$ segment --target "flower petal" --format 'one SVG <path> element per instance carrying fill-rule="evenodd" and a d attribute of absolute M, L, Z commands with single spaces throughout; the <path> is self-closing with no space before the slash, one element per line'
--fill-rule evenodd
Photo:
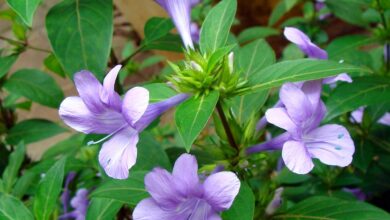
<path fill-rule="evenodd" d="M 378 123 L 385 125 L 390 126 L 390 113 L 386 112 L 388 113 L 386 113 L 379 119 Z"/>
<path fill-rule="evenodd" d="M 281 150 L 285 142 L 291 139 L 291 135 L 287 132 L 286 132 L 282 134 L 277 136 L 278 137 L 273 138 L 270 140 L 260 144 L 252 146 L 253 147 L 247 148 L 246 152 L 247 154 L 251 154 L 255 153 L 262 152 L 270 150 Z"/>
<path fill-rule="evenodd" d="M 285 83 L 280 90 L 279 97 L 280 95 L 280 100 L 282 101 L 285 106 L 288 113 L 288 114 L 294 122 L 299 123 L 303 122 L 303 121 L 307 120 L 308 117 L 310 117 L 314 110 L 314 109 L 310 101 L 304 92 L 296 85 L 292 83 Z"/>
<path fill-rule="evenodd" d="M 359 107 L 359 108 L 352 112 L 351 115 L 350 121 L 352 122 L 361 123 L 362 123 L 363 119 L 364 111 L 364 107 Z"/>
<path fill-rule="evenodd" d="M 185 219 L 175 213 L 175 211 L 166 211 L 160 208 L 158 204 L 151 198 L 147 198 L 138 203 L 133 212 L 133 216 L 132 216 L 134 220 L 169 220 L 176 219 L 178 220 Z"/>
<path fill-rule="evenodd" d="M 311 58 L 324 59 L 328 59 L 328 57 L 327 52 L 323 50 L 316 45 L 312 43 L 308 36 L 301 31 L 299 29 L 290 27 L 286 27 L 284 31 L 284 36 L 291 42 L 297 45 L 307 56 Z"/>
<path fill-rule="evenodd" d="M 189 154 L 182 154 L 175 162 L 172 174 L 173 175 L 175 179 L 180 181 L 180 185 L 179 189 L 183 195 L 196 195 L 199 193 L 198 186 L 199 182 L 198 171 L 198 166 L 197 161 L 195 157 Z"/>
<path fill-rule="evenodd" d="M 166 209 L 175 209 L 184 198 L 180 193 L 177 187 L 177 183 L 172 175 L 167 171 L 163 169 L 159 168 L 155 168 L 145 176 L 145 188 L 156 202 L 158 205 Z"/>
<path fill-rule="evenodd" d="M 99 113 L 95 113 L 90 111 L 80 97 L 67 97 L 61 104 L 59 110 L 59 114 L 61 118 L 67 125 L 80 132 L 86 133 L 105 134 L 109 134 L 119 129 L 119 128 L 127 123 L 121 114 L 115 111 L 108 109 Z"/>
<path fill-rule="evenodd" d="M 348 131 L 341 125 L 326 125 L 318 128 L 310 132 L 306 137 L 309 141 L 306 142 L 307 149 L 311 156 L 318 159 L 325 164 L 339 166 L 344 167 L 348 165 L 352 162 L 352 156 L 355 149 L 353 141 L 350 136 Z"/>
<path fill-rule="evenodd" d="M 117 133 L 110 139 L 104 143 L 99 153 L 99 160 L 100 164 L 104 169 L 107 175 L 113 178 L 118 179 L 124 179 L 128 178 L 128 173 L 130 168 L 135 164 L 137 156 L 137 150 L 136 146 L 139 139 L 138 132 L 130 127 L 128 127 L 123 129 Z"/>
<path fill-rule="evenodd" d="M 74 80 L 76 88 L 81 98 L 87 107 L 90 111 L 96 113 L 100 113 L 106 110 L 106 106 L 104 104 L 101 100 L 99 95 L 97 95 L 102 89 L 103 88 L 101 84 L 91 72 L 87 71 L 80 71 L 74 75 Z"/>
<path fill-rule="evenodd" d="M 214 210 L 219 211 L 226 210 L 230 208 L 233 202 L 239 191 L 240 187 L 240 181 L 237 177 L 233 172 L 224 171 L 209 176 L 205 181 L 203 185 L 204 187 L 205 198 L 208 202 L 213 208 Z"/>
<path fill-rule="evenodd" d="M 319 103 L 321 100 L 320 98 L 322 90 L 322 84 L 321 80 L 315 80 L 311 81 L 308 81 L 304 83 L 302 87 L 302 91 L 309 100 L 312 105 L 312 108 L 315 109 L 318 107 Z"/>
<path fill-rule="evenodd" d="M 149 102 L 149 91 L 146 89 L 142 87 L 134 87 L 126 93 L 123 102 L 122 108 L 122 112 L 129 124 L 134 125 L 142 116 L 145 112 L 148 106 Z"/>
<path fill-rule="evenodd" d="M 324 84 L 332 84 L 337 82 L 340 81 L 351 83 L 352 83 L 353 80 L 352 79 L 347 73 L 342 73 L 338 75 L 337 76 L 325 78 L 323 81 Z"/>
<path fill-rule="evenodd" d="M 117 65 L 107 74 L 104 80 L 103 84 L 103 88 L 100 92 L 100 97 L 103 102 L 107 105 L 113 108 L 119 112 L 121 111 L 121 105 L 122 105 L 120 96 L 115 91 L 115 84 L 117 76 L 122 66 L 121 65 Z"/>
<path fill-rule="evenodd" d="M 288 141 L 284 144 L 282 152 L 282 157 L 287 167 L 293 172 L 299 174 L 306 174 L 310 172 L 314 166 L 314 165 L 311 158 L 306 149 L 304 144 L 302 142 L 292 141 Z"/>
<path fill-rule="evenodd" d="M 287 113 L 286 109 L 284 108 L 270 108 L 272 109 L 268 109 L 265 114 L 268 122 L 286 130 L 295 134 L 297 127 L 293 121 L 291 119 Z"/>
<path fill-rule="evenodd" d="M 155 1 L 166 10 L 172 19 L 179 33 L 186 48 L 194 48 L 192 39 L 191 34 L 191 9 L 192 1 L 194 0 L 157 0 Z"/>

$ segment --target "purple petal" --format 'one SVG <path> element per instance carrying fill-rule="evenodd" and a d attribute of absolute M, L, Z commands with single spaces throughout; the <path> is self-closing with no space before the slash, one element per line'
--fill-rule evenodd
<path fill-rule="evenodd" d="M 195 157 L 189 154 L 182 154 L 176 161 L 173 170 L 172 175 L 173 175 L 175 179 L 180 181 L 180 185 L 179 189 L 183 195 L 195 195 L 197 194 L 199 190 L 196 190 L 200 187 L 198 186 L 199 182 L 198 171 L 198 166 L 197 161 Z"/>
<path fill-rule="evenodd" d="M 134 87 L 126 93 L 123 101 L 122 112 L 129 124 L 133 125 L 142 117 L 146 110 L 148 106 L 149 102 L 149 91 L 146 89 L 142 87 Z"/>
<path fill-rule="evenodd" d="M 190 28 L 191 32 L 191 36 L 193 40 L 195 43 L 199 43 L 200 37 L 200 30 L 198 24 L 194 22 L 192 22 Z"/>
<path fill-rule="evenodd" d="M 385 113 L 385 115 L 380 118 L 378 122 L 379 123 L 385 125 L 390 126 L 390 113 Z"/>
<path fill-rule="evenodd" d="M 167 171 L 163 169 L 159 168 L 155 168 L 152 172 L 148 173 L 145 177 L 145 187 L 146 189 L 159 206 L 163 207 L 167 209 L 173 209 L 179 205 L 184 198 L 180 193 L 177 187 L 177 183 L 175 181 L 174 177 Z"/>
<path fill-rule="evenodd" d="M 181 216 L 176 214 L 174 211 L 166 211 L 160 208 L 158 204 L 151 198 L 147 198 L 138 203 L 133 212 L 133 216 L 132 216 L 134 220 L 171 220 L 175 219 L 180 220 L 180 219 L 184 219 L 186 218 L 181 218 Z"/>
<path fill-rule="evenodd" d="M 351 113 L 351 122 L 362 123 L 364 111 L 364 107 L 359 107 L 359 108 Z"/>
<path fill-rule="evenodd" d="M 104 143 L 99 153 L 99 160 L 100 164 L 103 168 L 108 176 L 117 179 L 126 179 L 128 176 L 129 169 L 135 164 L 137 156 L 137 150 L 136 146 L 139 140 L 138 136 L 138 132 L 130 127 L 128 127 L 123 129 L 117 133 L 110 139 Z"/>
<path fill-rule="evenodd" d="M 192 0 L 156 0 L 157 3 L 166 10 L 172 19 L 181 37 L 186 48 L 194 48 L 192 39 L 191 34 L 191 4 Z"/>
<path fill-rule="evenodd" d="M 214 210 L 219 211 L 226 210 L 230 208 L 233 202 L 239 191 L 240 187 L 240 181 L 237 177 L 233 172 L 224 171 L 209 176 L 205 181 L 203 185 L 204 186 L 205 198 L 208 202 L 213 208 Z"/>
<path fill-rule="evenodd" d="M 90 111 L 96 113 L 100 113 L 106 110 L 106 106 L 104 104 L 101 100 L 99 95 L 97 95 L 102 89 L 103 88 L 99 81 L 96 78 L 91 72 L 86 71 L 82 71 L 77 73 L 76 73 L 74 77 L 75 85 L 81 98 L 87 107 Z"/>
<path fill-rule="evenodd" d="M 280 95 L 280 100 L 282 101 L 285 106 L 288 113 L 288 114 L 294 122 L 299 123 L 300 123 L 306 120 L 311 116 L 315 107 L 313 107 L 310 101 L 306 95 L 299 87 L 292 83 L 285 83 L 280 90 L 279 97 Z"/>
<path fill-rule="evenodd" d="M 312 106 L 312 109 L 316 109 L 319 104 L 319 103 L 321 100 L 320 98 L 322 90 L 322 84 L 321 80 L 314 80 L 312 81 L 308 81 L 303 84 L 301 90 L 302 88 L 302 91 L 309 100 Z"/>
<path fill-rule="evenodd" d="M 251 154 L 255 153 L 262 152 L 270 150 L 279 150 L 283 148 L 284 143 L 290 139 L 291 139 L 291 135 L 287 132 L 284 133 L 266 142 L 261 144 L 255 145 L 247 149 L 246 152 L 247 154 Z"/>
<path fill-rule="evenodd" d="M 333 84 L 339 81 L 345 82 L 352 83 L 353 80 L 352 79 L 347 73 L 342 73 L 338 75 L 337 76 L 325 78 L 323 81 L 324 84 Z"/>
<path fill-rule="evenodd" d="M 284 188 L 280 187 L 278 188 L 277 188 L 274 194 L 274 196 L 273 198 L 266 208 L 266 211 L 265 211 L 267 215 L 273 215 L 281 205 L 282 201 L 282 198 L 281 198 Z"/>
<path fill-rule="evenodd" d="M 121 68 L 121 65 L 117 65 L 107 74 L 104 80 L 103 84 L 103 88 L 100 92 L 100 97 L 103 102 L 108 106 L 114 109 L 119 112 L 121 112 L 122 101 L 121 100 L 120 96 L 115 91 L 115 84 L 117 76 Z"/>
<path fill-rule="evenodd" d="M 145 112 L 139 120 L 135 125 L 135 127 L 138 131 L 142 131 L 144 129 L 157 118 L 162 114 L 171 108 L 179 104 L 185 100 L 189 97 L 187 94 L 178 94 L 166 100 L 155 103 L 149 104 Z"/>
<path fill-rule="evenodd" d="M 215 217 L 219 215 L 217 215 L 217 214 L 209 204 L 203 200 L 194 199 L 190 202 L 192 203 L 184 206 L 188 206 L 185 208 L 183 208 L 183 211 L 188 209 L 190 216 L 184 219 L 188 220 L 204 220 L 219 219 Z"/>
<path fill-rule="evenodd" d="M 256 131 L 258 131 L 264 128 L 267 124 L 267 120 L 265 116 L 263 116 L 258 122 L 256 126 Z M 284 106 L 282 102 L 279 100 L 278 100 L 273 107 L 273 108 L 277 108 L 282 107 Z"/>
<path fill-rule="evenodd" d="M 314 113 L 311 118 L 307 120 L 307 124 L 306 122 L 304 129 L 307 131 L 310 131 L 318 127 L 320 124 L 323 118 L 325 117 L 326 113 L 326 108 L 325 104 L 321 101 L 320 101 L 318 106 L 314 112 Z"/>
<path fill-rule="evenodd" d="M 86 133 L 105 134 L 109 134 L 117 130 L 121 127 L 127 123 L 121 114 L 113 110 L 105 108 L 105 110 L 98 113 L 92 112 L 87 107 L 83 101 L 80 97 L 67 97 L 61 104 L 59 110 L 59 114 L 61 118 L 67 125 L 80 132 Z"/>
<path fill-rule="evenodd" d="M 73 180 L 76 176 L 76 173 L 74 172 L 68 172 L 70 173 L 66 176 L 65 185 L 64 183 L 64 188 L 63 192 L 61 196 L 61 202 L 63 205 L 63 212 L 66 213 L 68 212 L 68 203 L 70 198 L 70 194 L 69 185 Z"/>
<path fill-rule="evenodd" d="M 299 174 L 306 174 L 310 172 L 314 166 L 314 165 L 310 156 L 306 149 L 304 144 L 302 142 L 294 141 L 289 141 L 284 144 L 282 152 L 282 156 L 285 163 L 288 168 L 293 172 Z"/>
<path fill-rule="evenodd" d="M 309 141 L 306 141 L 306 146 L 308 151 L 312 156 L 314 158 L 318 158 L 322 163 L 330 165 L 334 165 L 344 167 L 348 165 L 352 162 L 352 156 L 355 149 L 353 141 L 350 136 L 348 131 L 344 127 L 337 125 L 325 125 L 314 130 L 307 134 L 306 136 Z"/>
<path fill-rule="evenodd" d="M 311 58 L 322 59 L 328 59 L 328 57 L 327 52 L 323 50 L 316 45 L 312 43 L 308 36 L 303 33 L 303 32 L 296 28 L 290 27 L 286 27 L 284 31 L 284 34 L 287 39 L 291 42 L 297 45 L 307 56 Z"/>
<path fill-rule="evenodd" d="M 270 108 L 272 109 L 268 109 L 265 114 L 268 122 L 286 130 L 292 133 L 293 133 L 297 130 L 297 126 L 295 124 L 291 119 L 287 113 L 286 109 L 284 108 Z"/>
<path fill-rule="evenodd" d="M 71 201 L 71 205 L 76 211 L 77 219 L 85 219 L 85 217 L 89 203 L 88 198 L 88 193 L 89 193 L 87 189 L 81 188 L 83 189 L 79 189 L 76 193 L 76 195 Z"/>

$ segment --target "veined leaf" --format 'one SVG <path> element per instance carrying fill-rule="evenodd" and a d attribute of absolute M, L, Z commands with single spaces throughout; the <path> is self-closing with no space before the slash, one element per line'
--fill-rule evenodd
<path fill-rule="evenodd" d="M 362 106 L 376 105 L 387 102 L 390 102 L 389 98 L 390 96 L 390 79 L 386 77 L 374 77 L 364 77 L 354 78 L 353 82 L 349 84 L 343 84 L 338 86 L 330 95 L 328 99 L 326 104 L 327 108 L 327 115 L 324 121 L 328 121 L 336 117 L 341 114 L 354 110 Z"/>
<path fill-rule="evenodd" d="M 253 28 L 249 28 L 241 32 L 238 37 L 238 42 L 242 44 L 243 43 L 244 43 L 258 39 L 265 38 L 271 36 L 278 35 L 279 33 L 280 32 L 276 29 L 269 27 L 251 27 Z"/>
<path fill-rule="evenodd" d="M 148 43 L 159 39 L 165 36 L 174 28 L 174 24 L 173 24 L 171 19 L 167 18 L 164 18 L 154 17 L 150 19 L 149 19 L 145 25 L 144 31 L 145 35 L 145 38 L 143 44 L 148 44 Z"/>
<path fill-rule="evenodd" d="M 32 214 L 28 208 L 19 200 L 11 195 L 0 193 L 0 219 L 5 220 L 32 220 L 34 219 Z"/>
<path fill-rule="evenodd" d="M 38 186 L 34 200 L 33 208 L 36 219 L 44 220 L 49 219 L 57 204 L 57 200 L 61 192 L 64 175 L 64 171 L 66 159 L 65 157 L 54 164 L 54 166 L 50 168 L 41 181 Z"/>
<path fill-rule="evenodd" d="M 98 198 L 93 198 L 91 201 L 87 211 L 86 218 L 88 220 L 111 220 L 115 219 L 117 213 L 122 206 L 123 205 L 122 203 L 112 199 Z"/>
<path fill-rule="evenodd" d="M 287 82 L 294 82 L 310 80 L 314 80 L 324 78 L 336 75 L 347 72 L 348 73 L 358 72 L 361 73 L 371 73 L 371 70 L 367 68 L 353 66 L 353 65 L 344 64 L 332 61 L 324 60 L 302 59 L 297 60 L 285 61 L 274 64 L 255 73 L 250 76 L 249 81 L 249 85 L 253 91 L 262 90 L 280 86 Z"/>
<path fill-rule="evenodd" d="M 17 60 L 18 56 L 16 55 L 9 55 L 11 56 L 0 57 L 0 78 L 1 78 L 6 75 L 16 60 Z"/>
<path fill-rule="evenodd" d="M 279 21 L 282 16 L 293 8 L 299 1 L 297 0 L 283 0 L 279 2 L 273 10 L 271 15 L 269 19 L 268 26 L 272 26 L 278 21 Z"/>
<path fill-rule="evenodd" d="M 241 185 L 240 190 L 233 203 L 229 210 L 223 212 L 222 216 L 224 220 L 238 220 L 236 219 L 245 220 L 251 220 L 254 218 L 255 204 L 255 198 L 253 193 L 251 189 L 247 184 L 243 183 L 241 183 Z"/>
<path fill-rule="evenodd" d="M 225 46 L 226 42 L 227 42 L 231 26 L 232 26 L 237 8 L 237 4 L 236 0 L 223 0 L 210 11 L 205 20 L 202 26 L 200 36 L 200 48 L 203 53 L 213 53 L 217 49 L 221 47 Z"/>
<path fill-rule="evenodd" d="M 9 158 L 9 162 L 3 173 L 3 180 L 4 188 L 5 192 L 9 193 L 12 189 L 12 188 L 16 181 L 18 176 L 18 173 L 24 159 L 26 148 L 25 150 L 25 146 L 23 142 L 22 142 L 17 145 L 15 149 L 11 154 Z"/>
<path fill-rule="evenodd" d="M 150 84 L 143 85 L 144 89 L 145 87 L 149 92 L 149 101 L 152 102 L 156 102 L 165 100 L 177 94 L 177 92 L 175 91 L 165 83 L 154 83 Z"/>
<path fill-rule="evenodd" d="M 103 78 L 111 47 L 113 28 L 113 5 L 112 0 L 65 0 L 52 7 L 46 17 L 46 27 L 49 39 L 55 54 L 61 64 L 68 75 L 72 78 L 74 73 L 84 69 L 91 71 L 99 77 L 97 78 Z"/>
<path fill-rule="evenodd" d="M 144 177 L 146 173 L 138 171 L 139 172 L 131 172 L 127 180 L 119 180 L 111 179 L 104 183 L 89 195 L 93 198 L 101 198 L 112 199 L 126 204 L 135 205 L 143 199 L 149 195 L 145 189 L 144 182 Z"/>
<path fill-rule="evenodd" d="M 32 26 L 33 21 L 33 17 L 35 12 L 41 1 L 42 0 L 23 0 L 25 1 L 17 0 L 7 0 L 7 2 L 12 9 L 18 14 L 24 23 L 30 27 Z"/>
<path fill-rule="evenodd" d="M 193 143 L 203 129 L 206 125 L 208 121 L 214 110 L 219 98 L 219 93 L 215 91 L 207 95 L 198 97 L 193 97 L 178 106 L 175 116 L 175 120 L 180 136 L 183 141 L 185 148 L 189 151 Z"/>

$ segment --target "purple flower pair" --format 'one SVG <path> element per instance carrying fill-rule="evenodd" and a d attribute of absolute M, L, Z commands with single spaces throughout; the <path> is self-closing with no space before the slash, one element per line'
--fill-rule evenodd
<path fill-rule="evenodd" d="M 238 193 L 240 186 L 240 181 L 234 173 L 225 171 L 215 173 L 206 178 L 204 182 L 200 182 L 198 174 L 198 165 L 195 157 L 188 154 L 183 154 L 176 161 L 173 169 L 172 174 L 165 170 L 160 168 L 156 168 L 145 176 L 145 186 L 151 197 L 143 200 L 137 205 L 133 213 L 133 220 L 220 220 L 219 212 L 229 209 Z"/>
<path fill-rule="evenodd" d="M 108 176 L 119 179 L 124 179 L 128 177 L 128 170 L 135 164 L 137 155 L 137 150 L 136 146 L 139 138 L 138 134 L 150 124 L 154 120 L 164 112 L 170 108 L 184 101 L 188 96 L 184 94 L 180 94 L 161 102 L 149 104 L 149 92 L 145 88 L 139 87 L 134 87 L 127 92 L 122 100 L 118 93 L 114 90 L 116 79 L 121 67 L 118 65 L 109 72 L 104 80 L 103 85 L 97 80 L 93 74 L 87 71 L 83 71 L 76 73 L 74 79 L 80 97 L 68 97 L 60 104 L 59 114 L 62 119 L 67 125 L 80 132 L 88 134 L 92 133 L 97 134 L 108 134 L 107 137 L 98 142 L 105 141 L 99 154 L 99 162 L 104 169 Z"/>
<path fill-rule="evenodd" d="M 194 49 L 193 42 L 199 42 L 199 29 L 196 23 L 191 23 L 191 8 L 195 6 L 200 3 L 200 0 L 155 0 L 158 4 L 166 10 L 173 21 L 181 37 L 185 47 L 189 50 L 189 48 Z"/>
<path fill-rule="evenodd" d="M 363 119 L 364 110 L 365 108 L 363 107 L 361 107 L 351 113 L 351 121 L 353 122 L 362 123 Z M 377 122 L 384 125 L 390 126 L 390 113 L 388 112 L 384 114 Z"/>
<path fill-rule="evenodd" d="M 343 127 L 335 124 L 320 126 L 320 122 L 324 117 L 326 113 L 326 107 L 320 98 L 322 83 L 319 79 L 318 81 L 306 82 L 301 86 L 291 83 L 287 83 L 282 86 L 279 96 L 284 107 L 271 108 L 266 111 L 266 118 L 268 122 L 286 130 L 286 132 L 265 143 L 248 148 L 247 153 L 251 153 L 260 152 L 266 150 L 275 150 L 282 149 L 282 157 L 287 167 L 292 171 L 299 174 L 305 174 L 311 171 L 314 166 L 312 158 L 317 158 L 322 162 L 329 165 L 344 167 L 348 165 L 352 162 L 352 156 L 354 152 L 354 144 L 347 130 Z"/>

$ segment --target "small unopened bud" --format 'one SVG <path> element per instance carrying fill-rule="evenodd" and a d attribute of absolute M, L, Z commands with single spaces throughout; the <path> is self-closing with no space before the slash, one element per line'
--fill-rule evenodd
<path fill-rule="evenodd" d="M 192 69 L 199 71 L 203 71 L 202 67 L 200 65 L 193 61 L 190 62 Z"/>
<path fill-rule="evenodd" d="M 234 53 L 232 52 L 228 55 L 228 59 L 229 69 L 230 73 L 233 73 L 234 69 Z"/>
<path fill-rule="evenodd" d="M 284 187 L 280 187 L 276 189 L 275 192 L 274 196 L 270 203 L 268 205 L 265 212 L 267 213 L 265 214 L 269 216 L 273 214 L 274 214 L 281 205 L 282 201 L 281 195 L 282 195 L 284 189 L 282 188 Z"/>

